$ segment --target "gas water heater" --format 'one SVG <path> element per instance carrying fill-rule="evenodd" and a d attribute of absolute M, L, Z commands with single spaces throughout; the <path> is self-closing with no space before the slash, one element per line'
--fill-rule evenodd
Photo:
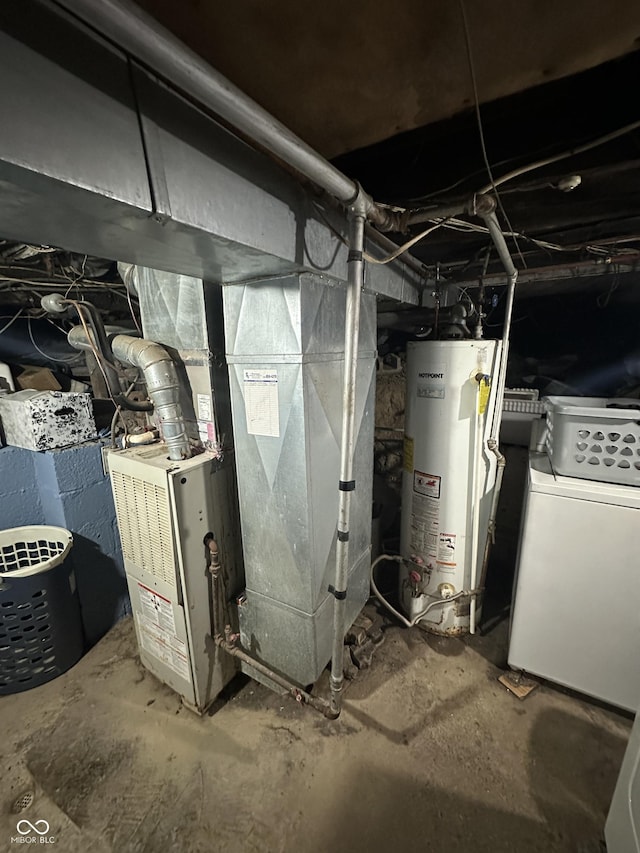
<path fill-rule="evenodd" d="M 400 599 L 406 614 L 431 632 L 444 635 L 459 635 L 469 632 L 471 611 L 477 613 L 481 603 L 478 590 L 496 472 L 496 457 L 487 447 L 498 396 L 498 375 L 502 342 L 493 340 L 453 340 L 409 343 L 407 348 L 404 462 L 402 497 L 401 552 L 405 559 L 400 578 Z"/>

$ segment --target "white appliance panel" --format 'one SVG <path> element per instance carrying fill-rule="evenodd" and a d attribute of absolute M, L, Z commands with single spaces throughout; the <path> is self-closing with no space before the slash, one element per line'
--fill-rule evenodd
<path fill-rule="evenodd" d="M 510 667 L 532 673 L 620 707 L 634 711 L 640 704 L 640 516 L 637 491 L 630 487 L 617 486 L 581 481 L 553 476 L 545 454 L 531 454 L 530 472 L 524 511 L 517 571 L 515 580 L 508 661 Z"/>

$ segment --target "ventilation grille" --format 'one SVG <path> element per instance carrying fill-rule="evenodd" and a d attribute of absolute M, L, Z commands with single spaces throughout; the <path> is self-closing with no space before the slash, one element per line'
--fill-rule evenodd
<path fill-rule="evenodd" d="M 124 557 L 140 568 L 161 579 L 175 588 L 176 582 L 173 541 L 171 530 L 171 517 L 168 496 L 166 488 L 117 471 L 112 471 L 112 482 L 121 541 Z"/>

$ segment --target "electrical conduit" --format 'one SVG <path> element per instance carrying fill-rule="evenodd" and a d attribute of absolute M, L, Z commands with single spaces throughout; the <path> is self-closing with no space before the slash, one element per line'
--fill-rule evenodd
<path fill-rule="evenodd" d="M 337 532 L 336 563 L 334 585 L 328 589 L 334 594 L 334 627 L 330 683 L 331 689 L 330 706 L 335 715 L 340 714 L 344 676 L 344 645 L 347 587 L 349 567 L 349 529 L 352 494 L 357 486 L 353 478 L 353 466 L 355 443 L 355 422 L 361 295 L 364 279 L 364 232 L 366 204 L 361 196 L 349 212 L 349 235 L 348 278 L 346 298 L 345 339 L 340 469 L 339 478 L 339 502 Z"/>
<path fill-rule="evenodd" d="M 503 234 L 496 216 L 494 199 L 486 196 L 477 200 L 476 212 L 483 220 L 491 236 L 508 278 L 508 286 L 503 329 L 501 358 L 499 367 L 496 394 L 492 417 L 490 436 L 487 442 L 487 448 L 496 458 L 497 468 L 481 568 L 479 588 L 484 589 L 491 546 L 494 536 L 498 504 L 502 485 L 506 460 L 499 448 L 499 435 L 506 382 L 507 365 L 514 298 L 518 272 L 514 265 Z M 476 603 L 475 598 L 471 601 L 470 616 L 470 632 L 475 634 L 476 624 Z M 471 566 L 471 585 L 475 586 L 477 579 L 477 558 Z"/>

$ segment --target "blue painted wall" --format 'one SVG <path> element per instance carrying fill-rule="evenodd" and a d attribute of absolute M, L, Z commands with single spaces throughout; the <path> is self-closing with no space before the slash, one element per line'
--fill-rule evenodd
<path fill-rule="evenodd" d="M 75 447 L 45 452 L 36 452 L 13 447 L 0 448 L 0 528 L 35 524 L 49 524 L 65 527 L 73 533 L 74 544 L 71 552 L 75 568 L 86 636 L 89 643 L 94 644 L 124 615 L 131 612 L 110 484 L 102 469 L 101 442 L 92 442 Z"/>
<path fill-rule="evenodd" d="M 45 523 L 39 492 L 35 477 L 34 462 L 35 452 L 13 447 L 0 448 L 0 529 L 33 524 L 41 524 Z"/>

